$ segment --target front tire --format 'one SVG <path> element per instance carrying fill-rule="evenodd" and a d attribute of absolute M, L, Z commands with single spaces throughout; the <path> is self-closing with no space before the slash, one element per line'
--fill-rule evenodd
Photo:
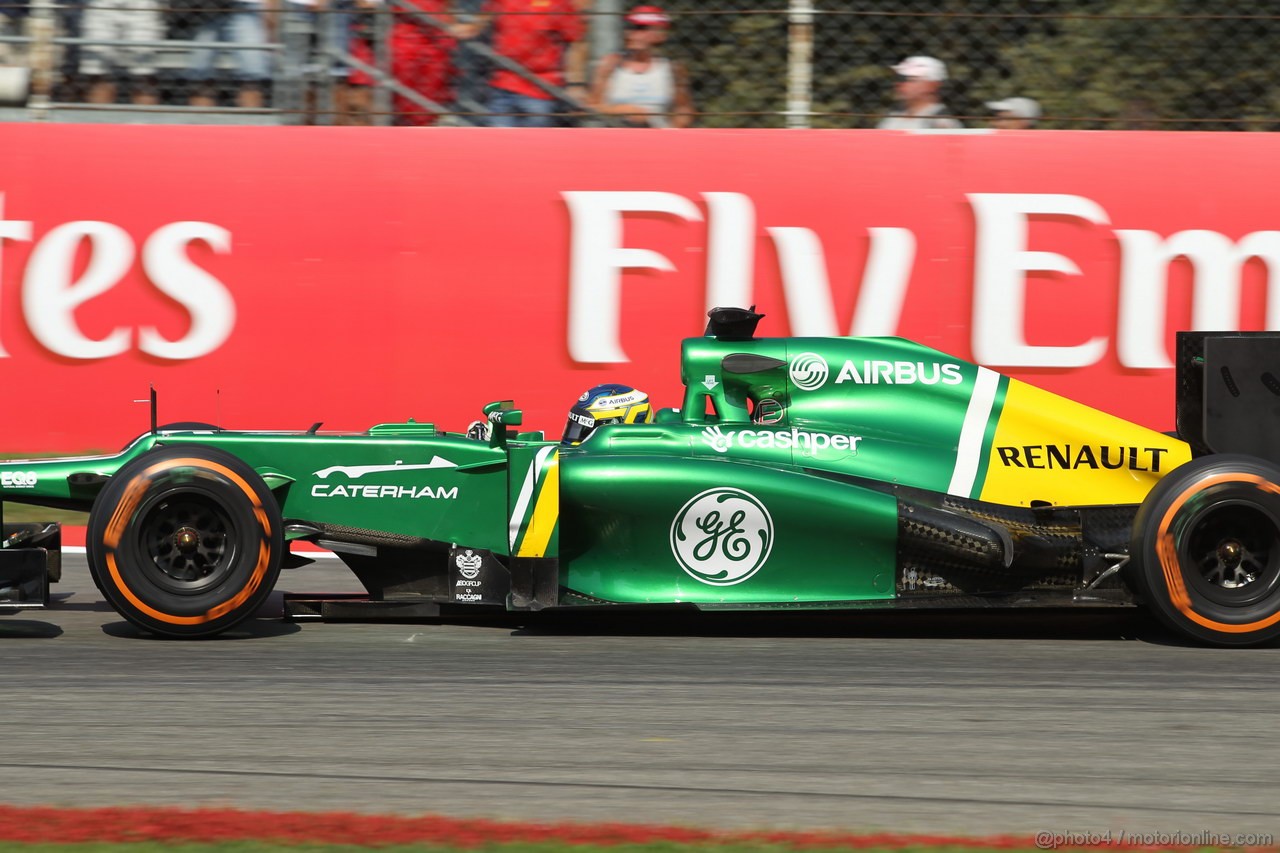
<path fill-rule="evenodd" d="M 1176 631 L 1203 642 L 1225 646 L 1255 645 L 1280 636 L 1280 467 L 1257 457 L 1224 454 L 1202 457 L 1177 468 L 1159 482 L 1144 501 L 1135 519 L 1130 579 L 1156 616 Z"/>
<path fill-rule="evenodd" d="M 87 554 L 94 579 L 108 602 L 130 622 L 148 631 L 170 637 L 193 638 L 211 636 L 232 627 L 255 612 L 270 594 L 278 577 L 283 549 L 283 528 L 277 503 L 260 476 L 240 459 L 224 451 L 204 446 L 166 446 L 149 451 L 121 468 L 99 495 L 89 519 Z"/>

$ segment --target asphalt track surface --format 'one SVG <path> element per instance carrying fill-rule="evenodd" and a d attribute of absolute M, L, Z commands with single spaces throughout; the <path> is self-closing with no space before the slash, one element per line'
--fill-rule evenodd
<path fill-rule="evenodd" d="M 1185 645 L 1134 611 L 868 615 L 839 617 L 629 620 L 488 624 L 290 624 L 263 616 L 230 635 L 204 642 L 163 641 L 137 632 L 110 610 L 93 587 L 81 556 L 71 556 L 53 609 L 0 617 L 5 666 L 2 800 L 14 804 L 231 806 L 279 810 L 344 810 L 548 820 L 659 822 L 715 827 L 827 828 L 980 834 L 1003 832 L 1272 832 L 1280 836 L 1280 647 L 1225 651 Z M 284 573 L 280 589 L 311 592 L 357 590 L 354 580 L 335 560 Z"/>

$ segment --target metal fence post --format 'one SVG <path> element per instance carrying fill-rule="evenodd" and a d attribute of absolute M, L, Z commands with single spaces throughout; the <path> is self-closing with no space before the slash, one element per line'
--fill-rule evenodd
<path fill-rule="evenodd" d="M 282 112 L 284 122 L 288 124 L 302 123 L 306 71 L 306 56 L 309 49 L 310 27 L 305 23 L 305 12 L 295 11 L 295 7 L 286 2 L 280 4 L 277 13 L 276 38 L 283 47 L 281 74 L 272 76 L 272 103 Z"/>
<path fill-rule="evenodd" d="M 587 89 L 579 92 L 585 101 L 585 96 L 589 91 L 595 70 L 604 56 L 613 53 L 620 53 L 623 47 L 622 24 L 624 12 L 624 0 L 596 0 L 587 13 L 589 53 L 583 82 L 587 85 Z M 610 123 L 602 120 L 597 116 L 584 116 L 579 119 L 579 126 L 610 126 Z"/>
<path fill-rule="evenodd" d="M 621 24 L 623 9 L 623 0 L 597 0 L 590 16 L 590 68 L 593 68 L 600 58 L 610 53 L 619 52 L 622 45 Z"/>
<path fill-rule="evenodd" d="M 387 77 L 392 77 L 392 64 L 390 44 L 392 25 L 392 11 L 387 3 L 378 3 L 373 16 L 373 31 L 372 40 L 374 52 L 374 65 Z M 373 95 L 374 125 L 388 125 L 393 124 L 391 92 L 383 85 L 375 85 Z"/>
<path fill-rule="evenodd" d="M 809 128 L 812 108 L 813 42 L 814 0 L 790 0 L 788 51 L 788 91 L 786 117 L 788 128 Z"/>
<path fill-rule="evenodd" d="M 54 0 L 32 0 L 28 25 L 31 38 L 29 60 L 31 70 L 30 97 L 28 103 L 31 118 L 38 120 L 48 119 L 54 83 L 56 16 Z"/>

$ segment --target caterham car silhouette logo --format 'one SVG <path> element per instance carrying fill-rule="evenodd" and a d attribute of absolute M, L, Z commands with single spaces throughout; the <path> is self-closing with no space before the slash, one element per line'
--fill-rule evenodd
<path fill-rule="evenodd" d="M 334 473 L 342 473 L 349 479 L 357 479 L 372 473 L 413 471 L 447 467 L 454 468 L 456 464 L 437 455 L 434 455 L 430 463 L 405 465 L 398 459 L 395 464 L 387 465 L 344 466 L 336 465 L 314 472 L 315 476 L 324 480 Z"/>
<path fill-rule="evenodd" d="M 798 354 L 792 359 L 789 370 L 790 379 L 798 389 L 809 391 L 819 389 L 826 381 L 829 374 L 829 366 L 821 356 L 814 353 L 806 352 Z"/>
<path fill-rule="evenodd" d="M 458 486 L 451 487 L 424 485 L 386 484 L 361 484 L 349 483 L 316 483 L 312 485 L 310 495 L 315 498 L 392 499 L 419 499 L 423 498 L 453 500 L 458 496 Z M 405 465 L 401 459 L 392 464 L 349 466 L 336 465 L 314 472 L 314 476 L 322 480 L 340 472 L 349 481 L 359 479 L 372 474 L 446 468 L 457 468 L 456 463 L 434 455 L 429 463 Z"/>
<path fill-rule="evenodd" d="M 462 577 L 469 580 L 474 579 L 478 576 L 482 562 L 482 557 L 469 549 L 463 554 L 456 556 L 456 564 Z"/>
<path fill-rule="evenodd" d="M 771 515 L 761 501 L 746 491 L 728 487 L 719 487 L 702 492 L 687 502 L 676 515 L 670 530 L 670 543 L 674 556 L 685 572 L 700 582 L 716 586 L 726 586 L 741 583 L 756 573 L 767 561 L 773 545 L 774 531 Z"/>

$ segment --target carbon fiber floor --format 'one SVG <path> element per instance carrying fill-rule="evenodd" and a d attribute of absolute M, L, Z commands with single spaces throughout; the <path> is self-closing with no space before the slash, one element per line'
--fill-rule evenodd
<path fill-rule="evenodd" d="M 1280 648 L 1227 651 L 1186 647 L 1132 613 L 872 614 L 843 619 L 793 617 L 781 626 L 760 619 L 569 626 L 291 625 L 261 619 L 234 636 L 206 642 L 166 642 L 138 636 L 99 600 L 79 557 L 70 557 L 63 591 L 74 594 L 51 611 L 0 618 L 6 672 L 2 799 L 11 803 L 232 805 L 276 809 L 341 809 L 548 819 L 651 821 L 728 826 L 827 827 L 973 833 L 1055 831 L 1280 831 L 1273 769 L 1280 757 Z M 321 564 L 286 574 L 281 587 L 297 591 L 351 589 L 345 569 Z"/>

